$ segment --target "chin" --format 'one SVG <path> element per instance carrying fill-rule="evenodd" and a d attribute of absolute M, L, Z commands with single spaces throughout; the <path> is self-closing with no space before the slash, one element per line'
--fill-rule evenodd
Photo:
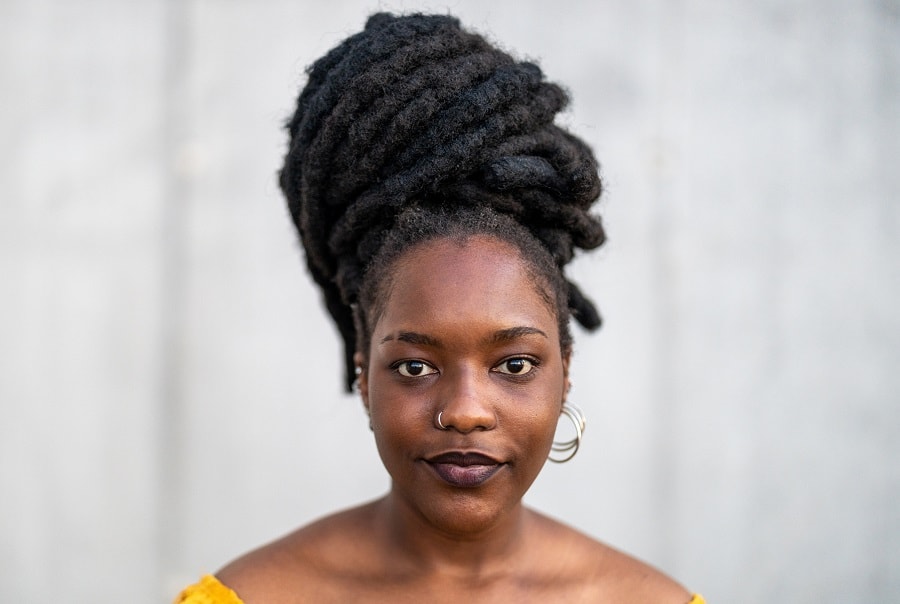
<path fill-rule="evenodd" d="M 511 501 L 501 502 L 496 496 L 477 492 L 482 489 L 472 489 L 470 490 L 458 490 L 419 506 L 420 512 L 432 526 L 450 535 L 460 536 L 481 534 L 490 531 L 502 522 L 508 522 L 517 515 L 511 513 L 517 508 L 521 508 L 521 496 Z"/>

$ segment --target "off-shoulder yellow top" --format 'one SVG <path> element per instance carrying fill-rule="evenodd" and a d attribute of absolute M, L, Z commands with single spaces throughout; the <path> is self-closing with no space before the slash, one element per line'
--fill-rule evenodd
<path fill-rule="evenodd" d="M 198 583 L 183 590 L 173 604 L 244 604 L 235 592 L 224 585 L 213 576 L 207 574 Z M 704 599 L 696 593 L 688 604 L 705 604 Z"/>

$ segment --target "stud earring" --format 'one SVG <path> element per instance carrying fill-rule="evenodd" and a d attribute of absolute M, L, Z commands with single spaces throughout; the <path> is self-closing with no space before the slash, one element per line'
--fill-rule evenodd
<path fill-rule="evenodd" d="M 357 365 L 354 370 L 355 377 L 351 386 L 352 391 L 357 394 L 361 393 L 360 392 L 360 377 L 362 373 L 362 367 Z"/>

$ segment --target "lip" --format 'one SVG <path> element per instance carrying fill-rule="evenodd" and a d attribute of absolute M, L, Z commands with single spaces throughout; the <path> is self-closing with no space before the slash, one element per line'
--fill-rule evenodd
<path fill-rule="evenodd" d="M 454 451 L 434 456 L 425 460 L 439 478 L 454 487 L 467 488 L 473 488 L 481 486 L 502 468 L 504 464 L 482 453 L 467 453 Z"/>

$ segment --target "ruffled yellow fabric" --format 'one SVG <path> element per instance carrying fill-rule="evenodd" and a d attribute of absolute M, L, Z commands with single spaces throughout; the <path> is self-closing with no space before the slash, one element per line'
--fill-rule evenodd
<path fill-rule="evenodd" d="M 224 585 L 215 577 L 211 575 L 206 575 L 196 584 L 188 587 L 181 592 L 174 604 L 244 604 L 236 593 Z"/>
<path fill-rule="evenodd" d="M 183 590 L 173 604 L 244 604 L 235 592 L 225 586 L 215 577 L 211 575 L 205 575 L 198 583 Z M 688 604 L 705 604 L 705 600 L 699 594 L 695 594 Z"/>

